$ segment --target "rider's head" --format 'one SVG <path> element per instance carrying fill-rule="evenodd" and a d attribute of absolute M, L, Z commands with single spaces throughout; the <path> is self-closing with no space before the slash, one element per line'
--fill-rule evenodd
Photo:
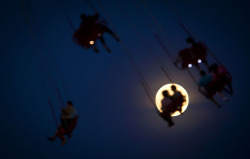
<path fill-rule="evenodd" d="M 195 42 L 193 38 L 192 37 L 188 37 L 186 40 L 187 43 L 190 44 L 194 44 Z"/>
<path fill-rule="evenodd" d="M 169 97 L 169 92 L 166 90 L 165 89 L 162 93 L 163 96 L 165 97 Z"/>
<path fill-rule="evenodd" d="M 67 101 L 67 106 L 73 106 L 73 105 L 72 101 Z"/>
<path fill-rule="evenodd" d="M 172 91 L 176 92 L 174 91 L 176 91 L 176 86 L 174 85 L 171 86 Z"/>

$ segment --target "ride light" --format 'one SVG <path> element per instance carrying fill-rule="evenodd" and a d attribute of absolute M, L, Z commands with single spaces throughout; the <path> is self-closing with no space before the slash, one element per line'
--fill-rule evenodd
<path fill-rule="evenodd" d="M 203 61 L 200 59 L 198 59 L 198 63 L 201 63 Z"/>
<path fill-rule="evenodd" d="M 95 42 L 91 40 L 89 43 L 91 44 L 89 45 L 93 45 L 94 43 Z"/>
<path fill-rule="evenodd" d="M 192 66 L 192 64 L 188 64 L 188 67 L 191 68 Z"/>
<path fill-rule="evenodd" d="M 172 96 L 174 93 L 172 89 L 171 88 L 172 85 L 174 85 L 178 91 L 182 94 L 183 97 L 184 95 L 185 100 L 186 101 L 181 104 L 183 105 L 180 105 L 182 109 L 181 111 L 182 113 L 187 109 L 189 102 L 189 97 L 187 91 L 180 85 L 174 83 L 171 83 L 167 84 L 163 86 L 158 90 L 156 95 L 155 98 L 155 102 L 156 106 L 160 113 L 161 112 L 162 114 L 163 110 L 161 109 L 162 107 L 162 103 L 161 103 L 163 95 L 162 94 L 163 91 L 166 90 L 168 91 L 170 96 Z M 171 114 L 172 117 L 180 115 L 180 112 L 179 111 L 175 111 L 175 112 Z M 173 103 L 175 101 L 173 101 L 170 99 Z M 175 102 L 177 102 L 176 100 Z"/>

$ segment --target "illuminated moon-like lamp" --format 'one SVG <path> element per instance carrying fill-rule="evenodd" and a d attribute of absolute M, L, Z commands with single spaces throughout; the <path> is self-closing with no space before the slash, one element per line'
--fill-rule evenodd
<path fill-rule="evenodd" d="M 192 64 L 188 64 L 188 67 L 191 68 L 192 66 Z"/>
<path fill-rule="evenodd" d="M 94 43 L 95 42 L 91 40 L 89 43 L 91 44 L 89 45 L 93 45 Z"/>
<path fill-rule="evenodd" d="M 189 101 L 188 93 L 186 91 L 183 87 L 179 85 L 174 83 L 169 83 L 171 84 L 167 84 L 161 87 L 158 91 L 155 98 L 155 102 L 158 110 L 161 114 L 162 112 L 161 108 L 162 106 L 161 102 L 164 97 L 163 98 L 162 92 L 165 90 L 167 90 L 169 93 L 171 97 L 174 93 L 171 88 L 172 85 L 175 85 L 176 86 L 176 90 L 180 92 L 184 97 L 185 95 L 185 99 L 186 99 L 182 104 L 182 113 L 187 109 Z M 179 111 L 175 111 L 171 116 L 176 116 L 180 115 L 180 112 Z"/>
<path fill-rule="evenodd" d="M 201 63 L 203 61 L 200 59 L 198 59 L 198 63 Z"/>

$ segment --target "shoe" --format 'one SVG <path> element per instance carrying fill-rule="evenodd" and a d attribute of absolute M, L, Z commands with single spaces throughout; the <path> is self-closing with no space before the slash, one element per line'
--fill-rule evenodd
<path fill-rule="evenodd" d="M 174 124 L 175 123 L 169 123 L 168 127 L 172 127 Z"/>
<path fill-rule="evenodd" d="M 99 50 L 96 48 L 94 48 L 95 53 L 99 53 Z"/>
<path fill-rule="evenodd" d="M 46 138 L 50 141 L 55 141 L 55 138 L 50 137 Z"/>

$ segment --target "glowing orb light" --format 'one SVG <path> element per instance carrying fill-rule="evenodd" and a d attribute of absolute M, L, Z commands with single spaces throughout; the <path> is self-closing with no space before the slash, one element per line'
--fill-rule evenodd
<path fill-rule="evenodd" d="M 188 93 L 186 91 L 183 87 L 179 85 L 174 83 L 169 83 L 171 84 L 167 84 L 161 87 L 158 91 L 155 98 L 155 102 L 158 110 L 161 112 L 162 112 L 161 107 L 162 107 L 161 100 L 164 98 L 162 94 L 162 91 L 167 90 L 169 93 L 171 97 L 174 93 L 171 89 L 171 86 L 174 85 L 176 86 L 177 91 L 180 91 L 182 95 L 186 97 L 186 101 L 184 103 L 183 101 L 182 108 L 182 113 L 186 110 L 188 105 L 189 101 Z M 179 113 L 181 112 L 177 111 L 175 112 L 170 116 L 177 116 L 181 114 Z"/>
<path fill-rule="evenodd" d="M 198 59 L 198 63 L 201 63 L 203 61 L 200 59 Z"/>
<path fill-rule="evenodd" d="M 192 64 L 188 64 L 188 67 L 191 68 L 192 66 Z"/>
<path fill-rule="evenodd" d="M 91 40 L 89 43 L 92 45 L 94 44 L 94 41 Z"/>

